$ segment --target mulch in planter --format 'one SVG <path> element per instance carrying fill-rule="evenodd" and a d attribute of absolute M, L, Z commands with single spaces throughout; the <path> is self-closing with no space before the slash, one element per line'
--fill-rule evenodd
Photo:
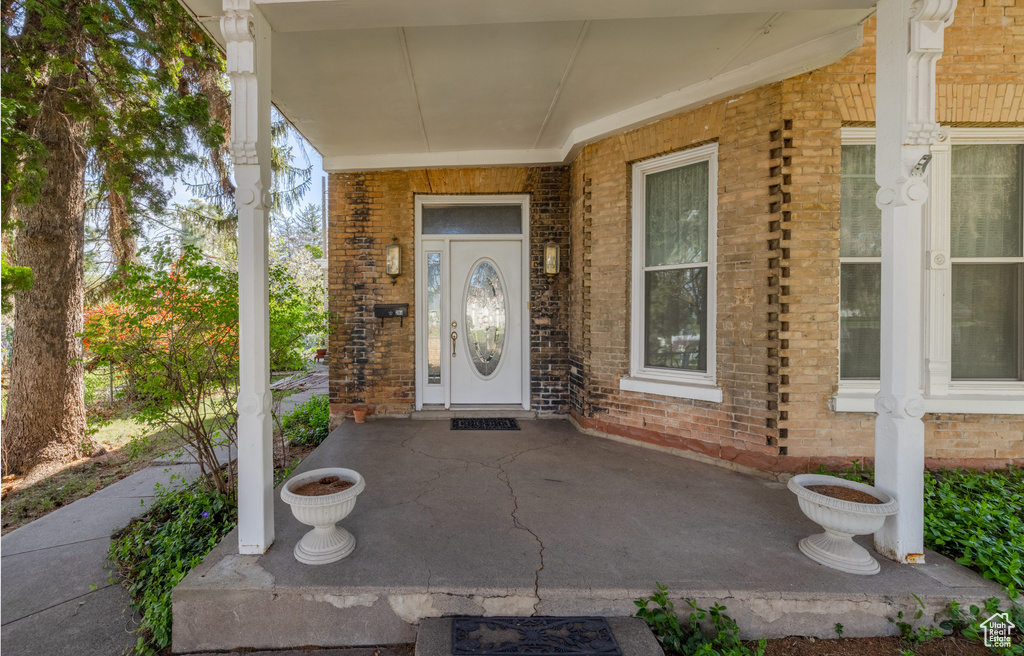
<path fill-rule="evenodd" d="M 829 497 L 847 501 L 869 504 L 882 504 L 883 502 L 871 495 L 862 491 L 842 486 L 834 485 L 812 485 L 805 488 L 811 491 Z"/>
<path fill-rule="evenodd" d="M 348 489 L 354 485 L 351 481 L 343 480 L 336 476 L 328 476 L 304 484 L 292 490 L 292 493 L 303 496 L 320 496 L 332 494 Z"/>

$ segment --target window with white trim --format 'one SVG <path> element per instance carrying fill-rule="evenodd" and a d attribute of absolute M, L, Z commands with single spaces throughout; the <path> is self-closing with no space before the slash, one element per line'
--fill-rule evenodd
<path fill-rule="evenodd" d="M 631 354 L 630 376 L 620 379 L 621 389 L 721 402 L 721 389 L 715 385 L 715 317 L 716 269 L 717 143 L 637 163 L 633 166 Z"/>
<path fill-rule="evenodd" d="M 1024 129 L 952 129 L 948 140 L 933 147 L 929 178 L 930 196 L 925 213 L 925 240 L 924 305 L 926 322 L 922 392 L 928 412 L 980 412 L 1024 414 Z M 879 374 L 881 254 L 880 247 L 880 212 L 875 205 L 874 135 L 871 129 L 844 129 L 842 153 L 840 249 L 840 390 L 836 400 L 836 410 L 870 411 L 870 397 L 877 391 Z"/>

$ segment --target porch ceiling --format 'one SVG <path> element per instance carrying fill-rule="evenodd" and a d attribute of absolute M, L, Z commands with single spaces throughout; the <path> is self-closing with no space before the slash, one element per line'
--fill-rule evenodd
<path fill-rule="evenodd" d="M 277 107 L 322 155 L 327 171 L 436 166 L 562 163 L 588 142 L 644 122 L 836 61 L 861 43 L 860 23 L 874 10 L 872 0 L 566 0 L 433 0 L 327 0 L 319 2 L 257 2 L 273 29 L 272 98 Z M 183 0 L 220 43 L 220 0 Z"/>

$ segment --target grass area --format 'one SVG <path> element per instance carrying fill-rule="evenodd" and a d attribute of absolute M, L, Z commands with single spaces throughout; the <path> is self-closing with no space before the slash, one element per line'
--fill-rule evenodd
<path fill-rule="evenodd" d="M 74 501 L 87 496 L 150 465 L 156 458 L 180 448 L 180 441 L 167 431 L 152 431 L 131 419 L 113 419 L 97 430 L 92 439 L 98 449 L 96 457 L 84 458 L 60 469 L 35 471 L 24 477 L 7 477 L 4 482 L 5 495 L 0 510 L 3 534 L 7 533 Z"/>

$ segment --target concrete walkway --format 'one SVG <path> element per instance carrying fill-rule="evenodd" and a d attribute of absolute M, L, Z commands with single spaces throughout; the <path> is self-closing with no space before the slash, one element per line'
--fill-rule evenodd
<path fill-rule="evenodd" d="M 927 564 L 908 566 L 881 559 L 881 574 L 863 577 L 827 569 L 800 554 L 797 541 L 822 530 L 803 516 L 793 495 L 783 484 L 629 444 L 581 433 L 565 420 L 522 420 L 520 431 L 451 431 L 447 421 L 384 420 L 342 424 L 298 471 L 330 466 L 353 467 L 367 482 L 351 515 L 341 523 L 356 537 L 356 551 L 343 561 L 316 567 L 297 564 L 291 550 L 306 531 L 275 494 L 275 543 L 263 556 L 240 556 L 230 535 L 174 592 L 174 649 L 185 652 L 246 646 L 254 648 L 386 644 L 413 641 L 421 619 L 446 615 L 630 615 L 634 599 L 650 595 L 658 581 L 669 586 L 673 596 L 723 603 L 748 636 L 778 637 L 788 635 L 833 636 L 836 621 L 844 624 L 846 636 L 886 635 L 894 630 L 887 617 L 914 617 L 919 596 L 929 619 L 953 599 L 972 604 L 999 593 L 998 586 L 936 553 L 927 552 Z M 858 540 L 870 548 L 870 536 Z"/>
<path fill-rule="evenodd" d="M 136 619 L 128 609 L 129 595 L 120 584 L 110 582 L 111 572 L 104 568 L 111 535 L 152 504 L 154 484 L 168 485 L 172 474 L 192 477 L 198 469 L 193 465 L 177 465 L 168 467 L 150 467 L 85 498 L 72 503 L 4 536 L 0 542 L 0 573 L 2 584 L 0 637 L 4 656 L 110 656 L 119 654 L 136 643 Z"/>
<path fill-rule="evenodd" d="M 154 485 L 168 485 L 173 474 L 192 479 L 198 472 L 196 465 L 167 463 L 142 470 L 88 497 L 72 503 L 4 536 L 0 542 L 0 579 L 3 585 L 0 600 L 0 639 L 4 656 L 116 656 L 134 645 L 137 639 L 133 632 L 138 620 L 128 608 L 129 596 L 120 584 L 110 582 L 111 571 L 105 568 L 110 536 L 144 511 L 154 501 Z M 282 404 L 283 413 L 316 394 L 326 394 L 326 387 L 318 387 L 288 396 Z"/>

